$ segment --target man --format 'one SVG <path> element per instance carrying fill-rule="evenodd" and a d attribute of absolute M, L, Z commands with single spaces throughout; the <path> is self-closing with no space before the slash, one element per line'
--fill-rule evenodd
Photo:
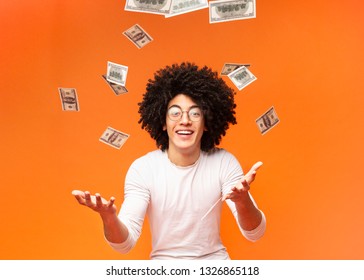
<path fill-rule="evenodd" d="M 225 150 L 217 147 L 230 124 L 236 124 L 235 113 L 234 92 L 217 74 L 207 67 L 200 68 L 192 63 L 182 63 L 168 66 L 156 72 L 153 80 L 148 81 L 143 99 L 139 105 L 140 121 L 142 126 L 156 142 L 158 149 L 147 154 L 133 162 L 128 171 L 125 180 L 124 201 L 118 215 L 113 196 L 108 202 L 98 194 L 92 195 L 86 191 L 72 191 L 80 204 L 87 206 L 99 213 L 102 220 L 106 239 L 115 250 L 125 254 L 132 249 L 140 235 L 146 213 L 149 219 L 152 236 L 152 246 L 151 259 L 231 259 L 220 239 L 220 221 L 222 201 L 226 201 L 236 219 L 239 229 L 248 240 L 256 241 L 264 234 L 266 223 L 264 214 L 257 206 L 249 192 L 250 185 L 254 180 L 257 169 L 261 166 L 261 162 L 256 163 L 248 173 L 244 176 L 240 165 L 235 157 Z"/>

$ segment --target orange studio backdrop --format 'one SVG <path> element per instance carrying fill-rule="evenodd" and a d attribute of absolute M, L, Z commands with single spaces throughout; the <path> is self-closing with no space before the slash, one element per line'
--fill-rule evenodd
<path fill-rule="evenodd" d="M 0 2 L 0 36 L 1 148 L 0 259 L 148 259 L 151 246 L 150 232 L 146 221 L 141 237 L 133 251 L 125 255 L 114 252 L 104 241 L 101 221 L 96 213 L 79 205 L 71 194 L 72 189 L 96 191 L 106 197 L 115 196 L 118 208 L 123 200 L 123 185 L 126 172 L 133 160 L 157 147 L 138 123 L 138 107 L 147 81 L 157 69 L 176 62 L 189 61 L 209 66 L 220 73 L 225 62 L 248 63 L 257 80 L 236 94 L 238 124 L 231 127 L 220 145 L 238 158 L 245 172 L 257 161 L 264 162 L 250 191 L 267 217 L 267 232 L 257 243 L 250 243 L 241 236 L 230 212 L 224 206 L 221 228 L 222 239 L 233 259 L 364 259 L 363 184 L 362 159 L 364 155 L 363 142 L 363 102 L 364 28 L 363 5 L 360 1 L 257 1 L 257 18 L 210 24 L 207 9 L 169 18 L 158 15 L 124 11 L 125 1 L 18 0 Z M 107 60 L 128 66 L 127 93 L 116 97 L 101 75 L 106 74 Z M 100 142 L 99 138 L 108 126 L 131 135 L 120 151 Z M 63 112 L 57 87 L 76 88 L 80 105 L 80 112 Z M 139 50 L 122 32 L 137 23 L 153 38 L 152 42 Z M 273 105 L 281 121 L 265 135 L 261 135 L 255 120 Z M 235 87 L 228 77 L 222 77 L 230 86 Z"/>

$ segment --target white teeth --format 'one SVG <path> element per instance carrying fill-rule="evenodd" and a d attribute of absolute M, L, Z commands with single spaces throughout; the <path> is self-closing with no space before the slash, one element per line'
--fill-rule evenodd
<path fill-rule="evenodd" d="M 193 134 L 192 133 L 192 131 L 177 131 L 178 134 L 187 135 Z"/>

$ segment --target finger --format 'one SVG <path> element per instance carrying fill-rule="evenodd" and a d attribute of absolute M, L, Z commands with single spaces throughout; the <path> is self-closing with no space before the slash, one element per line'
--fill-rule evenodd
<path fill-rule="evenodd" d="M 255 179 L 256 173 L 258 169 L 262 166 L 263 163 L 262 162 L 259 162 L 255 163 L 249 171 L 244 177 L 250 185 Z"/>
<path fill-rule="evenodd" d="M 252 183 L 255 179 L 256 175 L 256 171 L 252 171 L 250 172 L 246 175 L 242 178 L 244 178 L 250 183 Z"/>
<path fill-rule="evenodd" d="M 260 161 L 259 161 L 253 165 L 251 169 L 256 170 L 257 170 L 264 164 Z"/>
<path fill-rule="evenodd" d="M 248 191 L 250 189 L 250 185 L 249 184 L 245 178 L 243 178 L 241 182 L 240 182 L 235 186 L 232 188 L 230 193 L 237 193 L 237 194 L 242 192 L 244 191 Z"/>
<path fill-rule="evenodd" d="M 115 199 L 114 197 L 111 197 L 109 203 L 108 202 L 108 207 L 112 207 L 114 203 Z"/>
<path fill-rule="evenodd" d="M 233 192 L 231 192 L 223 196 L 222 201 L 229 200 L 233 200 L 237 198 L 238 196 L 239 198 L 239 195 L 237 191 Z"/>
<path fill-rule="evenodd" d="M 90 205 L 92 204 L 90 192 L 86 191 L 84 192 L 85 196 L 85 204 L 89 206 Z"/>
<path fill-rule="evenodd" d="M 96 200 L 96 204 L 99 208 L 100 207 L 102 206 L 102 202 L 101 195 L 98 193 L 95 194 Z"/>
<path fill-rule="evenodd" d="M 229 192 L 224 195 L 223 195 L 221 200 L 224 201 L 228 199 L 231 199 L 234 195 L 235 194 L 239 191 L 238 190 L 235 185 L 230 191 L 231 192 Z"/>
<path fill-rule="evenodd" d="M 73 189 L 72 194 L 77 200 L 81 200 L 79 199 L 83 200 L 84 196 L 84 192 L 76 190 L 74 190 Z"/>
<path fill-rule="evenodd" d="M 87 200 L 91 200 L 91 196 L 89 191 L 85 191 L 84 193 L 86 201 Z"/>
<path fill-rule="evenodd" d="M 232 192 L 231 190 L 230 192 L 222 196 L 221 200 L 224 201 L 227 199 L 230 199 L 230 196 Z"/>
<path fill-rule="evenodd" d="M 72 195 L 76 196 L 80 196 L 84 195 L 84 192 L 83 192 L 79 190 L 73 190 L 72 193 Z"/>
<path fill-rule="evenodd" d="M 242 190 L 247 191 L 250 189 L 250 186 L 246 179 L 243 179 L 241 182 L 241 184 L 243 188 Z"/>
<path fill-rule="evenodd" d="M 84 198 L 79 195 L 75 195 L 75 197 L 79 204 L 85 205 L 85 201 Z"/>
<path fill-rule="evenodd" d="M 256 171 L 264 164 L 260 161 L 254 164 L 246 175 L 249 176 L 247 175 L 252 175 L 256 173 Z"/>
<path fill-rule="evenodd" d="M 84 193 L 81 191 L 77 190 L 73 190 L 72 193 L 72 194 L 80 204 L 84 205 L 85 203 L 84 197 Z"/>

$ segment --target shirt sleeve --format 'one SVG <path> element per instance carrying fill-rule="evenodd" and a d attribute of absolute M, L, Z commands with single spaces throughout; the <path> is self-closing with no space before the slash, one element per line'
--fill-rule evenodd
<path fill-rule="evenodd" d="M 241 167 L 237 159 L 230 153 L 226 152 L 225 157 L 222 161 L 224 163 L 221 170 L 222 186 L 222 194 L 224 195 L 230 192 L 231 188 L 241 181 L 243 176 L 243 172 Z M 238 214 L 234 203 L 230 200 L 225 200 L 230 209 L 236 221 L 240 231 L 247 240 L 254 242 L 260 239 L 264 235 L 266 228 L 266 219 L 264 214 L 258 207 L 251 194 L 249 193 L 251 199 L 256 207 L 258 208 L 262 215 L 262 219 L 259 225 L 253 230 L 249 231 L 242 229 L 238 221 Z"/>
<path fill-rule="evenodd" d="M 243 229 L 240 225 L 238 221 L 238 214 L 235 205 L 232 201 L 228 200 L 225 201 L 228 205 L 233 214 L 238 226 L 240 231 L 245 238 L 250 241 L 255 242 L 259 240 L 264 234 L 266 229 L 266 219 L 264 213 L 257 206 L 253 198 L 249 192 L 249 194 L 254 204 L 262 214 L 262 218 L 260 223 L 255 229 L 248 231 Z"/>
<path fill-rule="evenodd" d="M 121 253 L 128 253 L 135 245 L 140 236 L 145 216 L 150 200 L 150 193 L 146 183 L 146 178 L 142 176 L 139 170 L 149 170 L 143 168 L 140 162 L 134 162 L 129 169 L 125 179 L 124 200 L 120 210 L 118 216 L 121 221 L 127 228 L 129 233 L 127 239 L 122 243 L 113 243 L 107 240 L 107 241 L 113 249 Z"/>

